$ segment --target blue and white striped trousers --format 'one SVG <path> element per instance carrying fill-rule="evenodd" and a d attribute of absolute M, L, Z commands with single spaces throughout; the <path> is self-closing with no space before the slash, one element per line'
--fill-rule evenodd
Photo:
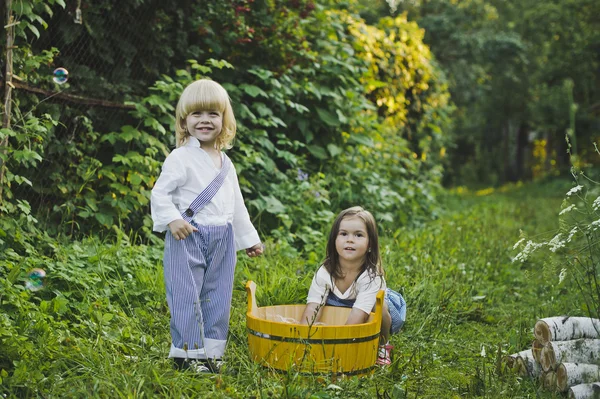
<path fill-rule="evenodd" d="M 204 359 L 221 358 L 224 353 L 228 331 L 234 271 L 236 259 L 233 228 L 231 224 L 219 226 L 201 226 L 191 220 L 192 225 L 198 229 L 183 240 L 176 240 L 168 230 L 165 241 L 164 264 L 164 275 L 167 300 L 171 316 L 170 328 L 172 341 L 169 357 Z"/>

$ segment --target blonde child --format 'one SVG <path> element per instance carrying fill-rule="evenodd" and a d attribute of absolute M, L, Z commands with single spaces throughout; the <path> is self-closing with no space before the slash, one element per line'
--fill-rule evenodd
<path fill-rule="evenodd" d="M 389 343 L 389 335 L 398 332 L 404 323 L 406 314 L 406 304 L 400 294 L 386 287 L 379 249 L 376 223 L 371 213 L 360 207 L 352 207 L 341 212 L 335 220 L 330 233 L 324 262 L 317 271 L 313 279 L 307 298 L 307 305 L 300 320 L 304 325 L 319 322 L 323 305 L 348 307 L 352 309 L 345 324 L 356 324 L 365 323 L 374 307 L 378 290 L 385 290 L 385 297 L 377 365 L 391 365 L 391 351 L 392 347 Z"/>
<path fill-rule="evenodd" d="M 218 372 L 226 346 L 236 254 L 236 250 L 245 249 L 248 256 L 253 257 L 262 254 L 264 248 L 250 219 L 240 189 L 235 169 L 222 149 L 229 149 L 236 133 L 236 123 L 227 91 L 215 81 L 203 79 L 189 84 L 181 95 L 176 110 L 176 135 L 177 147 L 167 157 L 151 194 L 151 210 L 155 231 L 166 232 L 164 258 L 164 277 L 168 304 L 171 316 L 170 327 L 172 341 L 169 357 L 173 358 L 177 369 L 192 369 L 199 372 Z"/>

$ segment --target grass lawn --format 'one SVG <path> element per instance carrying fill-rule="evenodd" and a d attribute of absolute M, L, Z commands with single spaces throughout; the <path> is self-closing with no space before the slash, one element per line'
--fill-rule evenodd
<path fill-rule="evenodd" d="M 568 280 L 558 285 L 558 271 L 545 264 L 510 262 L 521 231 L 532 236 L 557 230 L 557 216 L 564 192 L 559 184 L 516 188 L 486 195 L 452 195 L 446 202 L 447 211 L 437 220 L 416 228 L 384 232 L 382 250 L 388 285 L 403 293 L 408 305 L 407 322 L 401 333 L 393 336 L 394 360 L 391 367 L 377 370 L 372 376 L 333 381 L 319 376 L 306 376 L 295 373 L 275 374 L 254 364 L 249 358 L 245 326 L 245 282 L 251 278 L 258 284 L 258 305 L 302 303 L 318 264 L 313 257 L 291 255 L 285 249 L 269 243 L 267 256 L 257 259 L 240 258 L 236 273 L 229 343 L 222 375 L 200 375 L 174 371 L 166 357 L 169 348 L 168 315 L 162 280 L 162 247 L 133 245 L 123 236 L 109 243 L 93 238 L 63 246 L 50 244 L 44 257 L 23 257 L 22 261 L 0 266 L 0 378 L 0 396 L 40 398 L 92 397 L 137 398 L 147 397 L 274 398 L 448 398 L 476 397 L 499 398 L 555 397 L 540 390 L 537 382 L 501 371 L 500 357 L 531 347 L 533 325 L 538 318 L 564 314 L 583 315 L 577 292 Z M 48 275 L 45 289 L 33 293 L 24 288 L 26 270 L 36 267 L 44 268 Z"/>

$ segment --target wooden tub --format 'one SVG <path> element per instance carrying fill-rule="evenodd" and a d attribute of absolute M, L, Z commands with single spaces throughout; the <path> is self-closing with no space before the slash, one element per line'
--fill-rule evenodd
<path fill-rule="evenodd" d="M 375 312 L 371 313 L 366 323 L 353 325 L 345 325 L 351 308 L 325 306 L 320 320 L 324 325 L 305 325 L 288 323 L 289 319 L 300 320 L 306 304 L 258 307 L 255 298 L 256 284 L 251 281 L 246 284 L 247 298 L 247 329 L 250 354 L 255 361 L 264 366 L 280 371 L 286 371 L 292 369 L 305 373 L 316 374 L 329 374 L 360 375 L 370 373 L 375 366 L 381 326 L 384 291 L 378 292 Z"/>

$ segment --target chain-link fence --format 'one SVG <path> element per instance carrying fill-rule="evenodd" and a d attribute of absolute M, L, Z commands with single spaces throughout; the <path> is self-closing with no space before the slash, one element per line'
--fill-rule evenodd
<path fill-rule="evenodd" d="M 61 169 L 53 167 L 56 161 L 65 162 L 65 156 L 73 169 L 84 158 L 76 154 L 81 145 L 76 143 L 84 137 L 100 139 L 106 132 L 117 130 L 125 124 L 135 122 L 130 114 L 134 106 L 125 102 L 134 101 L 147 94 L 148 88 L 158 77 L 165 62 L 149 65 L 142 55 L 149 50 L 147 41 L 152 33 L 152 22 L 158 10 L 153 1 L 138 1 L 134 2 L 70 0 L 62 4 L 48 5 L 43 17 L 45 24 L 31 22 L 38 32 L 29 31 L 28 38 L 14 37 L 14 44 L 9 43 L 10 24 L 6 23 L 2 32 L 4 43 L 1 71 L 3 83 L 6 88 L 4 100 L 11 106 L 5 107 L 4 118 L 6 127 L 22 123 L 28 113 L 50 113 L 59 123 L 53 130 L 52 140 L 60 141 L 65 149 L 75 142 L 73 148 L 62 151 L 55 148 L 44 154 L 43 159 L 34 167 L 23 168 L 19 171 L 31 184 L 12 185 L 13 198 L 27 201 L 34 210 L 41 209 L 50 213 L 62 200 L 55 195 L 56 189 L 48 186 L 56 182 L 48 173 L 61 173 Z M 7 13 L 11 1 L 2 1 L 2 20 L 17 23 L 28 20 L 22 7 L 34 2 L 12 3 L 12 13 Z M 53 54 L 50 62 L 40 64 L 30 72 L 28 63 L 36 56 L 44 53 Z M 17 53 L 22 46 L 31 49 L 31 56 Z M 140 21 L 149 21 L 140 32 Z M 91 129 L 98 134 L 83 134 Z M 1 145 L 10 145 L 8 140 Z"/>

